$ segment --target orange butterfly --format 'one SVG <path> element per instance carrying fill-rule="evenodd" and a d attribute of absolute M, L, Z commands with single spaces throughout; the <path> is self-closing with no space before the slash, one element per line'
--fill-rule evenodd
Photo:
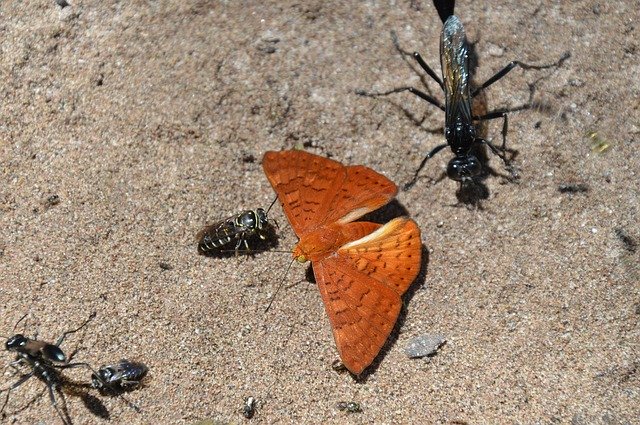
<path fill-rule="evenodd" d="M 316 279 L 333 331 L 334 338 L 343 363 L 353 373 L 357 375 L 370 365 L 381 349 L 394 327 L 402 305 L 401 298 L 418 274 L 421 266 L 421 247 L 420 232 L 415 222 L 405 217 L 395 218 L 384 226 L 376 223 L 351 221 L 388 203 L 397 193 L 397 186 L 384 176 L 364 166 L 345 166 L 338 162 L 299 150 L 266 153 L 263 160 L 263 168 L 283 207 L 285 213 L 299 240 L 293 251 L 294 258 L 301 262 L 311 261 Z"/>

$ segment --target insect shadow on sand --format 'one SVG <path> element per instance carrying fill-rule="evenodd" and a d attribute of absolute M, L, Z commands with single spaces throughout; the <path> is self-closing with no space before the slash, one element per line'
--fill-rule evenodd
<path fill-rule="evenodd" d="M 489 197 L 489 190 L 483 181 L 490 175 L 506 177 L 508 181 L 515 181 L 519 177 L 517 172 L 511 165 L 518 152 L 506 147 L 508 127 L 507 113 L 538 107 L 534 102 L 536 85 L 543 77 L 529 85 L 529 100 L 524 104 L 519 106 L 488 111 L 484 90 L 503 77 L 517 66 L 523 69 L 543 69 L 559 67 L 570 56 L 568 52 L 554 63 L 543 65 L 531 65 L 518 61 L 512 61 L 481 85 L 474 86 L 472 80 L 477 68 L 478 58 L 475 47 L 477 43 L 468 43 L 461 21 L 454 14 L 445 19 L 441 35 L 441 53 L 442 79 L 431 69 L 418 52 L 411 53 L 401 48 L 396 34 L 392 31 L 391 35 L 394 46 L 406 63 L 419 75 L 425 91 L 409 86 L 398 87 L 384 92 L 369 92 L 362 90 L 356 90 L 356 94 L 368 97 L 381 97 L 407 91 L 445 112 L 445 122 L 444 131 L 446 142 L 435 147 L 426 155 L 415 172 L 412 179 L 404 185 L 404 190 L 408 190 L 417 182 L 420 172 L 430 158 L 448 146 L 455 155 L 449 162 L 447 170 L 437 181 L 442 180 L 446 176 L 460 183 L 459 188 L 456 194 L 459 203 L 477 205 L 480 201 Z M 486 138 L 486 120 L 503 119 L 502 132 L 502 144 L 498 147 Z M 487 147 L 502 160 L 509 174 L 501 175 L 488 165 Z M 427 81 L 427 76 L 436 82 L 446 95 L 444 105 L 432 94 Z M 424 120 L 416 120 L 412 113 L 401 107 L 404 113 L 413 120 L 420 128 Z M 421 74 L 407 58 L 412 57 L 426 75 Z M 436 130 L 426 130 L 432 134 Z"/>

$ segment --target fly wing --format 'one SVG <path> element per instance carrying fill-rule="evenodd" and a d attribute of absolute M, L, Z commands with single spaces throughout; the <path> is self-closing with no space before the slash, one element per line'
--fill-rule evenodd
<path fill-rule="evenodd" d="M 282 204 L 286 215 L 294 230 L 299 237 L 309 231 L 322 225 L 338 221 L 348 222 L 376 209 L 390 201 L 398 191 L 395 184 L 380 174 L 364 166 L 345 166 L 336 161 L 299 150 L 267 152 L 263 160 L 263 169 Z"/>
<path fill-rule="evenodd" d="M 469 50 L 463 25 L 457 16 L 452 15 L 444 23 L 441 35 L 440 51 L 442 72 L 445 92 L 445 114 L 446 126 L 452 126 L 457 117 L 461 117 L 465 123 L 472 123 L 472 117 L 470 104 L 469 69 L 468 60 Z"/>
<path fill-rule="evenodd" d="M 313 264 L 314 273 L 333 331 L 334 338 L 342 361 L 352 373 L 359 374 L 371 364 L 380 351 L 396 323 L 402 304 L 401 296 L 413 281 L 419 272 L 421 261 L 421 246 L 419 230 L 413 221 L 405 218 L 398 218 L 368 235 L 341 247 L 335 255 Z M 361 223 L 352 223 L 346 226 L 355 226 Z"/>

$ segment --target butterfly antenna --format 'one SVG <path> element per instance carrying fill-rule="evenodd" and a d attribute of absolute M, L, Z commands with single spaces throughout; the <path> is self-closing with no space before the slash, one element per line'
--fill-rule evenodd
<path fill-rule="evenodd" d="M 265 249 L 259 250 L 251 249 L 250 251 L 252 254 L 255 253 L 269 252 L 278 253 L 284 253 L 291 254 L 291 251 L 283 250 L 275 250 Z M 234 249 L 230 249 L 226 250 L 220 250 L 214 252 L 225 253 L 236 252 L 236 250 Z M 241 252 L 245 252 L 243 251 L 238 251 Z"/>
<path fill-rule="evenodd" d="M 264 312 L 267 313 L 274 301 L 278 293 L 282 287 L 286 277 L 295 259 L 292 259 L 292 260 L 289 264 L 282 279 L 270 301 Z"/>

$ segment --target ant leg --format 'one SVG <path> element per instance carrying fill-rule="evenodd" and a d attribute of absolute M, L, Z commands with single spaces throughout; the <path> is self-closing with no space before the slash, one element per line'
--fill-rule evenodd
<path fill-rule="evenodd" d="M 418 168 L 415 172 L 412 180 L 407 183 L 403 186 L 403 190 L 407 191 L 415 184 L 418 178 L 419 173 L 426 163 L 428 159 L 432 157 L 440 151 L 448 146 L 448 144 L 441 144 L 432 149 L 424 158 Z"/>
<path fill-rule="evenodd" d="M 17 388 L 33 376 L 34 376 L 35 371 L 31 371 L 31 372 L 23 376 L 17 381 L 8 388 L 6 389 L 7 393 L 5 400 L 1 408 L 0 407 L 0 412 L 4 412 L 4 410 L 8 402 L 10 394 L 11 391 Z"/>
<path fill-rule="evenodd" d="M 484 83 L 473 91 L 471 95 L 472 98 L 476 96 L 479 92 L 483 90 L 502 78 L 517 66 L 523 69 L 534 69 L 538 70 L 561 66 L 563 62 L 567 60 L 570 56 L 570 52 L 566 52 L 559 60 L 551 64 L 541 65 L 532 65 L 528 64 L 518 61 L 513 61 L 508 64 L 502 69 L 495 74 Z"/>
<path fill-rule="evenodd" d="M 60 418 L 65 425 L 70 425 L 72 420 L 68 417 L 68 413 L 65 415 L 58 404 L 55 396 L 54 389 L 54 385 L 51 383 L 47 383 L 51 403 L 54 407 Z M 60 393 L 62 398 L 65 399 L 61 391 Z M 65 405 L 66 407 L 66 400 Z"/>
<path fill-rule="evenodd" d="M 88 324 L 96 316 L 96 312 L 95 311 L 90 314 L 90 315 L 88 319 L 81 325 L 77 328 L 73 330 L 64 332 L 57 341 L 54 345 L 59 346 L 60 346 L 66 337 L 66 336 L 74 333 L 80 330 Z"/>

